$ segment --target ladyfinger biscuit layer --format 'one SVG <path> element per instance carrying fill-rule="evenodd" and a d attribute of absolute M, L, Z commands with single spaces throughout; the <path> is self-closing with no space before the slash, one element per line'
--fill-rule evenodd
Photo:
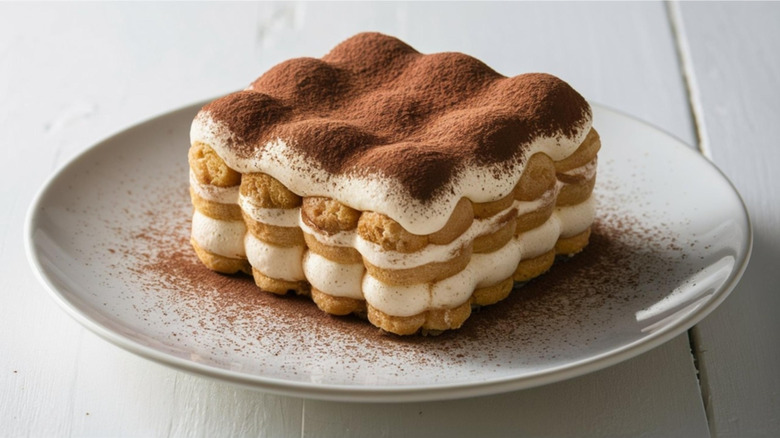
<path fill-rule="evenodd" d="M 336 314 L 367 312 L 372 323 L 387 331 L 400 334 L 419 331 L 432 332 L 459 327 L 469 315 L 461 310 L 464 305 L 490 305 L 506 297 L 513 281 L 527 281 L 548 271 L 556 254 L 573 254 L 582 250 L 587 243 L 595 208 L 590 181 L 595 179 L 594 158 L 578 168 L 568 169 L 563 174 L 568 184 L 558 178 L 550 185 L 544 172 L 556 172 L 553 163 L 536 154 L 534 160 L 538 181 L 534 185 L 521 180 L 511 194 L 496 201 L 478 204 L 462 198 L 443 229 L 428 235 L 415 235 L 385 215 L 353 209 L 335 200 L 322 197 L 297 197 L 272 177 L 252 174 L 251 184 L 241 184 L 241 193 L 235 196 L 235 187 L 219 188 L 203 184 L 191 177 L 191 193 L 195 210 L 192 239 L 200 257 L 210 268 L 224 272 L 246 271 L 248 263 L 259 287 L 273 293 L 313 291 L 314 300 L 323 311 Z M 577 203 L 559 205 L 560 196 L 568 186 L 583 187 Z M 212 218 L 214 210 L 199 193 L 208 193 L 223 203 L 205 199 L 223 207 L 218 219 Z M 239 209 L 241 220 L 234 220 L 234 208 Z M 537 197 L 529 200 L 528 192 L 537 192 Z M 214 256 L 224 258 L 222 263 L 215 263 Z M 234 199 L 233 204 L 223 202 Z"/>

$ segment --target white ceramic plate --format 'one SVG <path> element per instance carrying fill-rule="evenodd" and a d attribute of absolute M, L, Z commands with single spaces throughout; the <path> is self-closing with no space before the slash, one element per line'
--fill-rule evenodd
<path fill-rule="evenodd" d="M 733 187 L 713 165 L 679 141 L 643 123 L 596 105 L 594 124 L 602 135 L 598 183 L 599 212 L 590 247 L 573 259 L 559 263 L 544 276 L 514 291 L 506 301 L 473 314 L 461 330 L 431 338 L 402 338 L 382 334 L 365 322 L 352 317 L 333 317 L 320 313 L 308 299 L 257 293 L 250 279 L 212 274 L 198 264 L 188 243 L 190 213 L 187 157 L 189 125 L 200 105 L 193 105 L 148 121 L 99 143 L 65 166 L 46 184 L 30 209 L 26 232 L 29 260 L 56 300 L 80 323 L 109 341 L 133 353 L 188 372 L 277 393 L 323 399 L 359 401 L 433 400 L 499 393 L 562 380 L 603 368 L 640 354 L 680 334 L 709 314 L 731 291 L 745 269 L 753 239 L 745 207 Z"/>

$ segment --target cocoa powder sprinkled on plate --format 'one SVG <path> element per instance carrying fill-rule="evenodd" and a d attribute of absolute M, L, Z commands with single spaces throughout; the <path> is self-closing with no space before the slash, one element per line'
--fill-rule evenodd
<path fill-rule="evenodd" d="M 514 290 L 505 301 L 475 311 L 462 328 L 433 337 L 401 337 L 384 333 L 355 316 L 337 317 L 322 313 L 309 298 L 290 295 L 282 297 L 260 291 L 249 276 L 220 274 L 210 271 L 200 263 L 189 244 L 189 204 L 185 187 L 161 188 L 153 207 L 143 213 L 155 218 L 139 230 L 121 229 L 133 238 L 126 248 L 111 247 L 135 262 L 125 271 L 133 274 L 132 284 L 142 287 L 132 299 L 147 304 L 138 312 L 165 316 L 179 335 L 169 337 L 168 342 L 186 349 L 207 349 L 201 353 L 213 358 L 237 356 L 247 360 L 286 357 L 293 349 L 310 352 L 312 357 L 337 355 L 343 366 L 372 362 L 375 358 L 402 355 L 409 366 L 432 366 L 438 363 L 467 366 L 482 362 L 496 364 L 522 363 L 526 354 L 555 360 L 562 344 L 570 348 L 586 348 L 611 326 L 610 320 L 633 317 L 626 309 L 638 310 L 657 299 L 642 292 L 643 285 L 661 278 L 679 262 L 674 239 L 605 201 L 592 228 L 590 245 L 574 258 L 558 260 L 549 272 Z M 158 320 L 149 324 L 167 324 Z"/>

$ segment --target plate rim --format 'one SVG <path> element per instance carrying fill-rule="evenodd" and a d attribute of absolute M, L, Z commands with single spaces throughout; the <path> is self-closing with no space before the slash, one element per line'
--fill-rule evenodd
<path fill-rule="evenodd" d="M 536 372 L 467 382 L 424 385 L 391 385 L 355 386 L 326 383 L 295 381 L 261 375 L 247 374 L 190 361 L 144 345 L 110 329 L 83 312 L 60 291 L 47 276 L 35 250 L 34 232 L 43 199 L 54 186 L 54 182 L 68 169 L 99 149 L 107 147 L 118 138 L 164 117 L 174 117 L 177 113 L 194 112 L 211 100 L 203 100 L 152 116 L 123 129 L 89 146 L 58 167 L 38 189 L 26 212 L 23 232 L 26 257 L 37 279 L 65 312 L 87 329 L 117 347 L 162 365 L 193 374 L 246 388 L 264 391 L 280 395 L 332 401 L 371 402 L 401 402 L 446 400 L 496 394 L 536 387 L 581 376 L 611 366 L 642 354 L 663 344 L 699 323 L 728 297 L 742 278 L 751 257 L 753 246 L 753 225 L 745 202 L 731 180 L 711 160 L 679 138 L 654 125 L 624 112 L 590 101 L 591 106 L 599 110 L 632 120 L 660 133 L 674 141 L 674 148 L 687 151 L 695 159 L 702 160 L 719 175 L 737 198 L 746 227 L 746 238 L 743 243 L 744 255 L 729 273 L 729 279 L 713 293 L 713 297 L 688 315 L 643 338 L 601 353 Z"/>

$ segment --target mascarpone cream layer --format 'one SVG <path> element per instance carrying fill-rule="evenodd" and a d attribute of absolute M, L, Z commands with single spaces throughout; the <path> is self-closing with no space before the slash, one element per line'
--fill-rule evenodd
<path fill-rule="evenodd" d="M 313 287 L 330 295 L 338 297 L 344 297 L 363 300 L 362 282 L 365 271 L 365 267 L 362 263 L 352 264 L 344 264 L 335 262 L 325 258 L 311 251 L 307 251 L 303 259 L 303 268 L 306 278 Z"/>
<path fill-rule="evenodd" d="M 258 239 L 250 233 L 246 233 L 244 243 L 246 250 L 246 255 L 249 262 L 252 267 L 270 278 L 279 279 L 290 281 L 300 281 L 306 279 L 302 265 L 305 248 L 303 246 L 281 247 L 264 242 Z"/>
<path fill-rule="evenodd" d="M 198 181 L 192 170 L 190 170 L 189 177 L 190 185 L 195 193 L 203 199 L 224 204 L 237 204 L 239 197 L 239 186 L 225 187 L 220 187 L 208 184 L 203 184 Z"/>
<path fill-rule="evenodd" d="M 510 277 L 521 260 L 533 258 L 553 249 L 559 237 L 577 234 L 586 230 L 593 220 L 595 209 L 594 196 L 581 204 L 556 208 L 550 218 L 542 225 L 512 238 L 505 246 L 491 253 L 473 254 L 466 268 L 453 276 L 439 282 L 402 286 L 386 284 L 368 274 L 362 264 L 344 264 L 332 261 L 309 251 L 304 252 L 302 264 L 303 275 L 312 286 L 332 296 L 365 299 L 368 304 L 387 314 L 397 316 L 411 316 L 433 308 L 453 308 L 467 301 L 475 288 L 492 286 Z M 298 255 L 289 249 L 268 245 L 262 251 L 277 248 L 278 253 L 263 253 L 263 257 L 294 263 Z M 405 257 L 413 254 L 394 253 L 402 265 Z M 252 264 L 254 250 L 247 247 L 247 253 Z M 388 268 L 400 269 L 403 265 L 388 266 Z"/>
<path fill-rule="evenodd" d="M 230 168 L 242 173 L 263 172 L 275 178 L 299 196 L 325 196 L 342 201 L 349 206 L 358 210 L 382 213 L 397 221 L 407 230 L 415 234 L 430 234 L 444 227 L 460 198 L 466 197 L 475 202 L 488 202 L 500 199 L 511 193 L 520 178 L 528 158 L 538 152 L 543 152 L 556 161 L 571 155 L 581 144 L 591 127 L 591 120 L 585 120 L 573 136 L 540 137 L 527 144 L 523 156 L 518 157 L 511 163 L 467 166 L 452 179 L 442 191 L 443 195 L 425 203 L 410 197 L 407 190 L 396 180 L 389 176 L 348 174 L 336 175 L 326 171 L 322 166 L 290 147 L 284 139 L 278 138 L 256 149 L 252 156 L 245 158 L 236 155 L 232 147 L 238 140 L 225 125 L 213 119 L 209 111 L 201 111 L 193 121 L 190 133 L 191 141 L 209 144 Z M 506 164 L 512 165 L 520 171 L 510 172 L 504 171 Z"/>
<path fill-rule="evenodd" d="M 365 260 L 377 267 L 387 269 L 404 269 L 417 267 L 430 263 L 447 261 L 457 256 L 462 249 L 478 237 L 498 231 L 503 225 L 501 218 L 515 210 L 526 211 L 524 204 L 533 204 L 539 201 L 524 202 L 516 201 L 513 206 L 489 218 L 474 221 L 469 229 L 450 243 L 445 245 L 430 244 L 415 253 L 405 253 L 386 250 L 379 245 L 364 239 L 354 230 L 328 235 L 314 230 L 301 220 L 299 225 L 303 230 L 325 245 L 355 248 Z M 552 221 L 548 220 L 545 224 L 523 234 L 527 234 L 525 246 L 527 257 L 533 257 L 549 250 L 559 237 L 568 237 L 584 231 L 592 222 L 595 216 L 595 198 L 591 196 L 586 202 L 572 206 L 556 207 L 552 216 L 557 218 L 560 224 L 554 227 L 550 225 Z"/>
<path fill-rule="evenodd" d="M 452 308 L 460 305 L 467 301 L 475 289 L 494 285 L 512 276 L 520 261 L 531 258 L 553 249 L 560 231 L 569 227 L 558 215 L 553 214 L 546 223 L 537 228 L 512 239 L 502 248 L 491 253 L 473 254 L 471 260 L 464 270 L 444 280 L 432 284 L 428 283 L 404 286 L 388 285 L 366 273 L 362 280 L 364 297 L 367 303 L 385 313 L 396 316 L 412 316 L 430 309 L 441 308 Z"/>
<path fill-rule="evenodd" d="M 596 175 L 598 158 L 597 157 L 592 160 L 584 165 L 570 170 L 562 173 L 565 175 L 574 177 L 578 177 L 584 180 L 588 180 Z"/>
<path fill-rule="evenodd" d="M 295 227 L 299 225 L 300 208 L 283 209 L 279 208 L 265 208 L 257 206 L 250 198 L 240 195 L 238 199 L 238 204 L 244 212 L 251 218 L 257 222 L 269 225 L 284 227 Z"/>
<path fill-rule="evenodd" d="M 244 242 L 244 237 L 247 233 L 246 227 L 243 221 L 231 221 L 215 219 L 202 214 L 196 210 L 193 216 L 191 236 L 201 248 L 211 253 L 230 258 L 245 258 L 246 254 Z"/>
<path fill-rule="evenodd" d="M 595 210 L 595 198 L 591 197 L 588 201 L 573 206 L 557 207 L 549 219 L 542 225 L 513 238 L 502 248 L 491 253 L 473 254 L 469 263 L 463 271 L 439 282 L 404 286 L 388 285 L 370 276 L 362 264 L 343 264 L 331 261 L 307 250 L 302 246 L 290 247 L 280 247 L 263 242 L 247 232 L 243 222 L 214 219 L 196 212 L 193 217 L 192 238 L 203 248 L 210 252 L 228 257 L 239 258 L 246 256 L 253 268 L 270 277 L 291 281 L 307 280 L 314 287 L 325 293 L 335 296 L 364 299 L 375 308 L 390 315 L 401 316 L 411 316 L 432 308 L 449 308 L 458 306 L 467 300 L 475 288 L 491 286 L 510 277 L 521 260 L 535 257 L 552 249 L 558 238 L 577 234 L 585 230 L 592 223 Z M 401 264 L 410 262 L 403 257 L 411 254 L 396 253 L 388 259 L 397 258 Z M 387 267 L 399 269 L 398 265 Z"/>
<path fill-rule="evenodd" d="M 433 308 L 453 308 L 467 301 L 475 288 L 491 286 L 510 277 L 521 260 L 535 257 L 553 249 L 558 238 L 573 236 L 587 229 L 593 222 L 595 215 L 595 199 L 592 195 L 586 202 L 572 206 L 556 207 L 551 217 L 542 225 L 512 238 L 502 249 L 486 254 L 473 254 L 466 268 L 453 276 L 439 282 L 405 286 L 387 285 L 367 273 L 363 264 L 343 264 L 331 261 L 300 246 L 290 248 L 280 247 L 263 242 L 247 232 L 244 222 L 213 219 L 195 211 L 192 223 L 192 238 L 204 249 L 212 253 L 232 258 L 247 258 L 253 267 L 268 277 L 292 281 L 306 280 L 314 287 L 330 295 L 365 300 L 375 308 L 390 315 L 411 316 Z M 536 210 L 553 201 L 563 183 L 558 184 L 539 199 L 528 202 L 515 201 L 509 208 L 489 218 L 475 220 L 467 231 L 447 245 L 429 245 L 420 251 L 411 254 L 384 250 L 381 246 L 363 239 L 353 230 L 328 236 L 308 227 L 301 218 L 300 208 L 288 209 L 261 208 L 239 193 L 238 186 L 223 188 L 199 183 L 191 172 L 190 177 L 191 188 L 202 198 L 225 204 L 238 204 L 249 217 L 261 223 L 286 227 L 299 227 L 325 245 L 354 247 L 367 261 L 380 268 L 391 269 L 411 268 L 429 263 L 449 260 L 479 236 L 497 231 L 505 223 L 500 220 L 508 215 L 516 217 Z M 596 165 L 594 161 L 565 173 L 588 178 L 595 175 Z"/>

